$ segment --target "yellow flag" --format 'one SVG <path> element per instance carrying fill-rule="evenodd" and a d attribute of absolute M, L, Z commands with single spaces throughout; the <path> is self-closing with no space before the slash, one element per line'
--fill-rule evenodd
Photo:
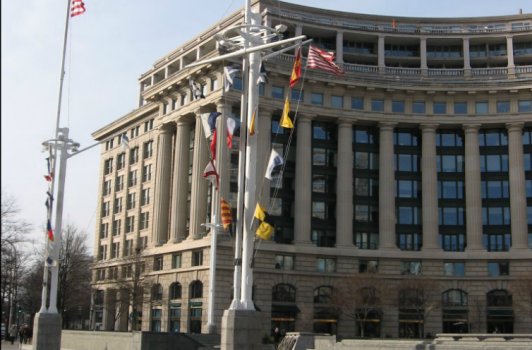
<path fill-rule="evenodd" d="M 282 117 L 279 125 L 285 128 L 293 128 L 293 124 L 289 116 L 290 111 L 288 97 L 287 97 L 285 102 L 285 106 L 284 108 Z"/>
<path fill-rule="evenodd" d="M 261 205 L 259 202 L 257 205 L 254 215 L 255 218 L 253 227 L 255 234 L 264 240 L 270 240 L 271 236 L 274 231 L 274 228 L 271 222 L 270 216 Z"/>
<path fill-rule="evenodd" d="M 257 110 L 257 107 L 255 107 L 252 118 L 250 125 L 249 134 L 251 136 L 255 135 L 255 122 Z"/>

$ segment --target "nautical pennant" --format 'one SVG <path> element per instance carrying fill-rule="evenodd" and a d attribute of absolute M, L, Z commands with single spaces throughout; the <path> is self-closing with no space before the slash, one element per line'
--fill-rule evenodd
<path fill-rule="evenodd" d="M 257 203 L 256 209 L 254 214 L 253 227 L 255 234 L 264 240 L 270 240 L 271 236 L 274 231 L 274 227 L 270 216 L 261 205 L 260 203 Z"/>
<path fill-rule="evenodd" d="M 290 87 L 291 89 L 294 85 L 295 86 L 301 75 L 301 46 L 298 50 L 294 64 L 293 70 L 292 73 L 290 80 Z"/>
<path fill-rule="evenodd" d="M 261 62 L 260 71 L 259 76 L 257 80 L 257 84 L 263 83 L 266 84 L 268 83 L 267 72 L 265 66 L 263 62 Z"/>
<path fill-rule="evenodd" d="M 224 67 L 225 83 L 225 84 L 224 88 L 227 93 L 230 90 L 233 84 L 235 75 L 240 72 L 242 72 L 240 68 L 236 66 L 231 65 L 229 66 Z"/>
<path fill-rule="evenodd" d="M 231 208 L 228 202 L 227 202 L 222 198 L 220 196 L 221 204 L 221 212 L 222 222 L 224 229 L 224 231 L 227 231 L 232 223 L 233 219 L 232 218 L 232 213 Z"/>
<path fill-rule="evenodd" d="M 287 96 L 285 103 L 285 107 L 284 108 L 282 117 L 280 122 L 280 126 L 291 129 L 293 128 L 293 124 L 289 116 L 290 110 L 288 98 Z"/>
<path fill-rule="evenodd" d="M 231 118 L 227 118 L 227 144 L 228 148 L 232 149 L 232 140 L 236 126 L 236 122 L 235 120 Z"/>
<path fill-rule="evenodd" d="M 282 165 L 284 162 L 284 160 L 278 152 L 274 149 L 272 149 L 271 155 L 269 161 L 266 172 L 265 177 L 271 180 L 272 180 L 272 172 L 276 166 Z"/>
<path fill-rule="evenodd" d="M 47 221 L 47 231 L 48 237 L 50 241 L 54 242 L 54 237 L 52 228 L 51 223 L 49 218 Z"/>
<path fill-rule="evenodd" d="M 217 172 L 214 164 L 212 160 L 209 160 L 209 162 L 206 167 L 203 174 L 203 177 L 212 182 L 213 186 L 215 186 L 215 189 L 218 190 L 219 180 L 219 176 Z"/>
<path fill-rule="evenodd" d="M 189 83 L 192 94 L 192 99 L 194 100 L 201 99 L 199 98 L 205 99 L 205 97 L 202 92 L 201 87 L 200 85 L 191 78 L 189 78 Z"/>
<path fill-rule="evenodd" d="M 80 15 L 86 12 L 85 5 L 82 0 L 72 0 L 71 9 L 71 17 L 76 17 L 74 16 Z"/>

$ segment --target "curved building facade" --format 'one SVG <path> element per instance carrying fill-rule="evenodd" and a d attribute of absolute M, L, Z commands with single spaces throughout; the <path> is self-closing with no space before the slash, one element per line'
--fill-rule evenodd
<path fill-rule="evenodd" d="M 254 301 L 262 316 L 264 333 L 279 325 L 285 331 L 310 331 L 353 335 L 407 337 L 445 332 L 531 332 L 532 321 L 517 294 L 517 283 L 532 273 L 532 14 L 476 18 L 419 18 L 366 15 L 312 8 L 274 1 L 255 1 L 253 5 L 268 26 L 287 25 L 286 37 L 306 35 L 314 45 L 336 53 L 336 63 L 347 72 L 340 80 L 326 72 L 308 69 L 293 90 L 288 85 L 296 53 L 287 52 L 265 61 L 269 83 L 260 86 L 257 174 L 264 174 L 271 148 L 288 153 L 282 181 L 274 171 L 274 181 L 258 179 L 257 194 L 274 219 L 275 231 L 271 241 L 261 243 L 254 262 Z M 210 155 L 199 115 L 219 110 L 218 130 L 223 130 L 227 118 L 233 118 L 239 126 L 241 80 L 237 77 L 231 91 L 223 91 L 223 64 L 217 63 L 185 70 L 186 64 L 226 53 L 213 35 L 244 20 L 240 10 L 159 60 L 139 80 L 138 108 L 92 134 L 102 145 L 99 203 L 95 243 L 93 326 L 108 330 L 140 329 L 150 331 L 199 333 L 207 331 L 210 247 L 210 235 L 201 224 L 220 211 L 217 198 L 202 174 Z M 370 274 L 377 277 L 388 302 L 371 311 L 371 317 L 362 320 L 359 312 L 336 312 L 327 296 L 343 287 L 345 280 L 362 279 Z M 215 324 L 220 332 L 222 314 L 232 301 L 233 240 L 222 236 L 218 246 L 215 309 Z M 219 136 L 216 164 L 220 175 L 220 195 L 236 208 L 238 153 L 238 136 L 230 149 Z M 429 281 L 422 287 L 409 287 L 418 295 L 430 285 L 433 301 L 426 300 L 420 315 L 407 301 L 406 281 Z M 143 264 L 142 293 L 134 306 L 123 298 L 141 266 L 134 256 L 141 251 Z M 278 125 L 286 97 L 291 100 L 295 129 L 293 137 Z M 199 83 L 206 99 L 192 100 L 188 77 Z M 123 133 L 129 137 L 128 147 L 121 146 Z"/>

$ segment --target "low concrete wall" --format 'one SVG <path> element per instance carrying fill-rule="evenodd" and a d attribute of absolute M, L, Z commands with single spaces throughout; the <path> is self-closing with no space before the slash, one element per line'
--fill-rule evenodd
<path fill-rule="evenodd" d="M 91 331 L 76 331 L 62 330 L 61 347 L 64 350 L 196 350 L 203 346 L 201 344 L 189 338 L 186 334 L 176 333 L 129 332 L 113 332 Z"/>

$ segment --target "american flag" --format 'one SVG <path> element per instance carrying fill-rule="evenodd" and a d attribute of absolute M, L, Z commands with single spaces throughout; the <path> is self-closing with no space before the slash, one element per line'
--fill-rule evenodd
<path fill-rule="evenodd" d="M 308 68 L 311 68 L 323 70 L 330 72 L 334 74 L 338 77 L 341 77 L 345 72 L 333 62 L 334 57 L 334 53 L 326 52 L 315 47 L 311 45 L 310 46 L 308 57 Z"/>
<path fill-rule="evenodd" d="M 71 11 L 71 17 L 72 17 L 83 14 L 86 11 L 85 6 L 82 0 L 72 0 Z"/>

